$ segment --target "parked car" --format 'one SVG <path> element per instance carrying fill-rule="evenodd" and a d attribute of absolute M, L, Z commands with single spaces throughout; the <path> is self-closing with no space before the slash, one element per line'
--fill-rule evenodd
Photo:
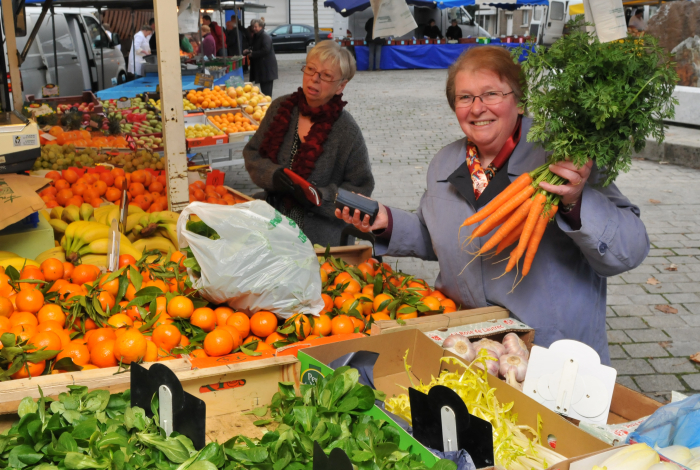
<path fill-rule="evenodd" d="M 273 45 L 275 52 L 288 51 L 306 51 L 307 46 L 315 46 L 315 39 L 314 30 L 311 26 L 299 24 L 288 24 L 282 25 L 275 28 L 269 33 L 272 39 Z M 324 31 L 319 31 L 319 40 L 325 40 L 333 38 L 332 34 Z"/>
<path fill-rule="evenodd" d="M 42 87 L 48 83 L 58 84 L 61 97 L 79 95 L 85 90 L 98 91 L 124 82 L 126 78 L 126 65 L 122 52 L 115 48 L 116 44 L 108 38 L 94 14 L 86 9 L 74 8 L 55 8 L 56 57 L 58 66 L 58 83 L 56 80 L 54 62 L 54 46 L 51 13 L 46 15 L 23 63 L 20 68 L 24 93 L 41 96 Z M 41 7 L 26 7 L 27 36 L 17 38 L 17 49 L 22 52 L 41 13 Z"/>

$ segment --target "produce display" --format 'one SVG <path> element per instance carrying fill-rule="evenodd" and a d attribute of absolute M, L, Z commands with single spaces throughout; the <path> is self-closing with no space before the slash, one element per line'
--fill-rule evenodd
<path fill-rule="evenodd" d="M 477 368 L 486 366 L 486 370 L 489 374 L 504 378 L 508 384 L 522 391 L 528 364 L 529 352 L 526 345 L 516 334 L 511 332 L 505 335 L 502 343 L 485 338 L 471 343 L 468 338 L 458 333 L 454 333 L 446 338 L 442 345 L 443 348 L 458 356 L 466 363 L 471 363 L 483 348 L 487 354 L 486 361 L 476 363 Z"/>
<path fill-rule="evenodd" d="M 132 172 L 138 170 L 143 170 L 149 168 L 153 170 L 164 170 L 165 166 L 165 161 L 164 156 L 158 153 L 154 153 L 149 148 L 134 151 L 113 153 L 99 152 L 93 160 L 97 163 L 109 163 L 123 169 L 125 172 Z M 158 147 L 162 146 L 162 139 L 158 138 L 141 137 L 146 147 L 151 146 Z"/>
<path fill-rule="evenodd" d="M 126 172 L 121 168 L 115 168 L 110 171 L 101 171 L 93 173 L 86 172 L 81 175 L 76 171 L 69 168 L 61 172 L 53 171 L 48 172 L 45 177 L 53 180 L 50 186 L 39 193 L 49 209 L 59 206 L 66 207 L 71 205 L 79 207 L 85 202 L 96 208 L 101 206 L 105 201 L 110 202 L 118 201 L 121 196 L 121 188 L 127 183 L 127 194 L 130 205 L 135 205 L 146 211 L 153 212 L 162 211 L 168 207 L 167 195 L 165 195 L 166 183 L 164 175 L 154 176 L 151 172 L 141 169 L 131 172 Z"/>
<path fill-rule="evenodd" d="M 476 255 L 482 255 L 494 250 L 498 253 L 513 245 L 505 271 L 513 271 L 522 258 L 522 278 L 528 274 L 547 225 L 557 212 L 560 197 L 540 188 L 538 183 L 545 182 L 555 185 L 567 184 L 567 180 L 551 172 L 548 165 L 569 160 L 580 168 L 592 160 L 598 168 L 605 168 L 605 175 L 599 183 L 606 185 L 614 181 L 619 173 L 630 168 L 632 151 L 640 152 L 645 146 L 647 135 L 661 142 L 664 136 L 663 121 L 673 117 L 676 100 L 672 96 L 678 78 L 670 57 L 652 36 L 642 39 L 628 38 L 601 44 L 594 32 L 588 32 L 580 18 L 573 25 L 570 34 L 564 36 L 550 47 L 536 46 L 522 66 L 528 81 L 524 99 L 533 115 L 533 124 L 527 136 L 528 141 L 539 142 L 550 155 L 546 164 L 519 177 L 484 208 L 464 221 L 462 227 L 484 221 L 465 242 L 484 236 L 499 226 L 493 236 L 483 243 Z M 620 70 L 613 77 L 609 70 Z"/>
<path fill-rule="evenodd" d="M 542 445 L 539 432 L 529 427 L 517 424 L 517 417 L 511 413 L 512 403 L 500 403 L 491 390 L 487 380 L 489 350 L 483 349 L 469 365 L 455 358 L 449 357 L 441 357 L 441 362 L 461 367 L 458 373 L 444 370 L 427 384 L 411 382 L 413 388 L 427 394 L 432 387 L 442 385 L 452 389 L 464 400 L 470 414 L 490 422 L 493 427 L 493 444 L 496 467 L 511 470 L 543 470 L 566 459 L 565 457 Z M 396 397 L 387 398 L 385 402 L 386 409 L 411 423 L 410 401 L 407 395 L 403 394 Z M 528 432 L 536 438 L 529 439 L 524 431 Z M 410 379 L 409 365 L 405 366 Z M 470 366 L 480 364 L 481 369 Z"/>
<path fill-rule="evenodd" d="M 203 181 L 197 181 L 189 185 L 189 198 L 191 203 L 197 201 L 223 205 L 233 205 L 239 203 L 248 202 L 248 201 L 230 192 L 223 186 L 206 185 Z"/>
<path fill-rule="evenodd" d="M 185 128 L 185 134 L 186 138 L 193 138 L 212 137 L 222 135 L 222 131 L 215 127 L 211 125 L 205 124 L 194 124 Z"/>
<path fill-rule="evenodd" d="M 254 131 L 258 129 L 258 125 L 252 124 L 249 118 L 245 117 L 242 113 L 239 112 L 235 114 L 230 113 L 212 116 L 208 118 L 216 127 L 229 134 L 243 132 Z"/>
<path fill-rule="evenodd" d="M 33 166 L 34 171 L 45 169 L 57 171 L 58 170 L 65 170 L 72 166 L 79 168 L 88 167 L 92 167 L 97 160 L 98 152 L 94 149 L 76 149 L 75 145 L 71 144 L 57 145 L 45 145 L 41 147 L 41 155 L 35 162 Z"/>
<path fill-rule="evenodd" d="M 201 91 L 190 90 L 186 96 L 191 103 L 205 109 L 236 107 L 245 105 L 249 105 L 254 108 L 259 105 L 268 104 L 272 102 L 271 97 L 261 94 L 259 88 L 249 85 L 235 88 L 231 87 L 227 89 L 216 86 L 212 89 L 205 88 Z M 261 106 L 261 111 L 265 111 L 268 106 L 264 106 L 265 110 Z"/>
<path fill-rule="evenodd" d="M 64 114 L 76 110 L 81 113 L 89 113 L 94 112 L 95 104 L 91 102 L 83 102 L 77 103 L 78 102 L 71 104 L 67 103 L 61 104 L 56 105 L 56 114 Z"/>
<path fill-rule="evenodd" d="M 166 435 L 160 426 L 157 410 L 150 419 L 143 408 L 131 407 L 131 390 L 112 395 L 106 390 L 88 391 L 87 387 L 74 386 L 54 400 L 42 396 L 37 402 L 27 397 L 19 405 L 19 422 L 15 423 L 5 435 L 5 450 L 10 468 L 124 469 L 163 468 L 199 470 L 234 469 L 277 469 L 300 470 L 311 468 L 313 457 L 313 441 L 317 441 L 326 452 L 341 446 L 360 469 L 427 469 L 420 456 L 398 446 L 400 438 L 397 430 L 385 422 L 360 413 L 374 406 L 375 393 L 370 387 L 358 384 L 358 370 L 342 368 L 312 386 L 303 384 L 299 397 L 291 384 L 281 383 L 269 406 L 272 419 L 255 421 L 259 427 L 274 422 L 279 426 L 258 440 L 239 435 L 223 443 L 210 442 L 198 452 L 190 439 L 183 435 Z M 432 468 L 436 470 L 456 470 L 457 466 L 452 461 L 440 460 Z M 27 427 L 36 432 L 26 433 Z M 158 409 L 155 401 L 152 409 Z"/>

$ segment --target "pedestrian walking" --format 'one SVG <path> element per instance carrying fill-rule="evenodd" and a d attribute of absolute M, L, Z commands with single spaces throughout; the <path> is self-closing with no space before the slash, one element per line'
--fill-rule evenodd
<path fill-rule="evenodd" d="M 222 29 L 216 22 L 212 21 L 210 15 L 202 15 L 202 24 L 208 26 L 215 41 L 216 52 L 215 56 L 225 57 L 227 53 L 226 48 L 225 38 Z"/>
<path fill-rule="evenodd" d="M 244 33 L 242 33 L 238 27 L 236 19 L 227 21 L 225 34 L 226 40 L 227 54 L 240 56 L 244 50 L 248 48 L 247 41 Z"/>
<path fill-rule="evenodd" d="M 150 54 L 151 52 L 148 39 L 152 32 L 152 28 L 147 25 L 143 25 L 139 31 L 134 36 L 129 55 L 128 72 L 137 77 L 141 76 L 142 64 L 145 63 L 143 57 Z"/>
<path fill-rule="evenodd" d="M 261 20 L 253 20 L 252 27 L 254 34 L 251 47 L 243 53 L 251 59 L 250 74 L 250 81 L 256 82 L 260 84 L 261 91 L 266 95 L 271 96 L 273 87 L 273 81 L 278 78 L 278 66 L 271 38 L 262 28 L 263 26 Z"/>
<path fill-rule="evenodd" d="M 368 71 L 372 71 L 375 67 L 376 63 L 376 70 L 381 70 L 381 53 L 383 40 L 379 38 L 374 39 L 373 29 L 374 23 L 374 17 L 370 17 L 367 21 L 365 25 L 366 36 L 365 40 L 369 50 Z"/>
<path fill-rule="evenodd" d="M 211 32 L 210 27 L 206 25 L 201 25 L 202 43 L 202 51 L 204 56 L 211 57 L 216 57 L 216 43 L 214 37 Z"/>

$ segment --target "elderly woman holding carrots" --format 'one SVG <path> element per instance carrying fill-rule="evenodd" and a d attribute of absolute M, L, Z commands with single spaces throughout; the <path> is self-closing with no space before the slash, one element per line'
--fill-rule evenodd
<path fill-rule="evenodd" d="M 604 364 L 610 363 L 606 332 L 606 278 L 637 267 L 649 252 L 649 240 L 638 209 L 612 184 L 602 188 L 599 184 L 604 175 L 591 161 L 579 169 L 568 161 L 548 167 L 560 180 L 560 185 L 530 180 L 524 175 L 546 167 L 544 149 L 527 141 L 526 136 L 532 124 L 520 102 L 525 84 L 520 68 L 503 48 L 486 46 L 467 50 L 449 69 L 446 88 L 447 99 L 466 137 L 450 144 L 437 153 L 428 168 L 427 189 L 415 214 L 383 206 L 371 227 L 367 216 L 360 221 L 360 214 L 337 210 L 336 216 L 364 231 L 373 231 L 377 236 L 375 247 L 378 255 L 409 256 L 439 261 L 440 272 L 435 287 L 467 309 L 499 304 L 536 330 L 536 344 L 546 347 L 558 339 L 574 339 L 587 344 L 596 350 Z M 542 188 L 558 199 L 559 205 L 546 210 L 553 221 L 527 220 L 531 205 L 542 206 L 545 196 L 539 194 Z M 487 219 L 480 213 L 492 200 L 487 212 L 500 205 L 498 210 L 522 212 L 513 225 L 491 240 L 508 219 Z M 517 237 L 527 229 L 533 250 L 523 256 L 524 247 L 516 246 Z M 525 277 L 521 275 L 526 266 L 529 271 Z M 511 270 L 503 275 L 509 261 Z"/>

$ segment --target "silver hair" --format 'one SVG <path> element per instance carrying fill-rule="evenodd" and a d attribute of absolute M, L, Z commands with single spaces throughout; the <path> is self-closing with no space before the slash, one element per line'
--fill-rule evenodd
<path fill-rule="evenodd" d="M 330 60 L 332 64 L 340 69 L 341 73 L 341 79 L 345 81 L 350 81 L 354 76 L 356 72 L 356 61 L 352 55 L 347 49 L 343 48 L 337 43 L 331 40 L 325 40 L 318 43 L 307 55 L 307 63 L 312 59 L 316 58 L 322 62 Z"/>

